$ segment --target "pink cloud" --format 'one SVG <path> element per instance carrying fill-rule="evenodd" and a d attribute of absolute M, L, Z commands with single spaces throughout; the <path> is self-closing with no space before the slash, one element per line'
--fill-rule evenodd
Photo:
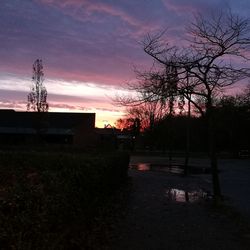
<path fill-rule="evenodd" d="M 12 101 L 0 100 L 0 108 L 3 109 L 7 109 L 22 110 L 26 110 L 26 103 L 21 101 Z"/>
<path fill-rule="evenodd" d="M 73 58 L 68 58 L 62 55 L 63 59 L 58 60 L 58 63 L 48 61 L 43 56 L 45 79 L 45 84 L 47 79 L 62 79 L 68 81 L 90 82 L 98 84 L 113 85 L 121 85 L 135 76 L 132 69 L 132 62 L 128 62 L 126 61 L 122 63 L 122 60 L 117 60 L 113 58 L 105 59 L 98 58 L 100 59 L 95 63 L 83 57 L 83 55 L 81 59 Z M 32 61 L 28 62 L 22 62 L 22 65 L 12 61 L 6 61 L 6 64 L 1 64 L 1 72 L 11 73 L 13 74 L 25 76 L 27 79 L 31 79 L 32 75 L 31 65 L 32 67 Z M 71 69 L 67 69 L 67 67 L 62 64 L 68 61 L 72 63 L 75 67 Z"/>
<path fill-rule="evenodd" d="M 51 110 L 52 110 L 56 108 L 59 109 L 64 109 L 73 110 L 71 111 L 76 110 L 85 110 L 86 108 L 80 105 L 73 105 L 62 103 L 51 102 L 49 103 L 50 109 Z"/>
<path fill-rule="evenodd" d="M 98 13 L 103 14 L 103 21 L 105 21 L 105 15 L 119 18 L 123 21 L 128 25 L 136 29 L 135 33 L 128 32 L 131 36 L 137 39 L 142 36 L 151 31 L 159 29 L 157 22 L 155 23 L 151 22 L 146 24 L 142 21 L 125 11 L 120 7 L 119 8 L 113 5 L 107 3 L 103 1 L 93 0 L 37 0 L 44 4 L 46 4 L 63 10 L 65 14 L 69 15 L 75 19 L 83 21 L 100 22 L 100 17 L 96 17 L 93 15 Z M 124 30 L 121 31 L 124 32 Z"/>
<path fill-rule="evenodd" d="M 58 78 L 59 75 L 61 80 L 62 79 L 68 81 L 72 81 L 72 80 L 80 82 L 90 82 L 98 84 L 113 85 L 115 86 L 124 84 L 126 80 L 126 78 L 115 76 L 110 74 L 105 75 L 93 73 L 85 72 L 84 73 L 78 72 L 67 72 L 63 69 L 55 69 L 51 70 L 48 70 L 46 74 L 48 76 L 46 77 L 54 78 Z M 128 79 L 132 78 L 132 75 L 131 75 Z"/>
<path fill-rule="evenodd" d="M 88 11 L 93 12 L 98 12 L 105 13 L 109 15 L 121 18 L 124 21 L 129 24 L 133 26 L 141 26 L 141 22 L 140 22 L 136 19 L 120 9 L 116 8 L 113 6 L 103 3 L 99 3 L 95 4 L 91 3 L 88 6 Z"/>
<path fill-rule="evenodd" d="M 124 21 L 129 24 L 133 26 L 140 26 L 141 24 L 138 20 L 122 10 L 111 5 L 106 3 L 102 2 L 87 0 L 40 0 L 41 3 L 52 5 L 59 8 L 66 10 L 68 10 L 68 14 L 70 14 L 70 9 L 72 8 L 76 10 L 82 9 L 82 13 L 84 10 L 89 15 L 90 15 L 96 12 L 107 14 L 112 16 L 121 18 Z"/>
<path fill-rule="evenodd" d="M 173 11 L 179 16 L 183 15 L 186 16 L 191 15 L 191 16 L 198 13 L 204 13 L 204 14 L 209 12 L 211 13 L 218 10 L 222 10 L 229 7 L 229 3 L 228 3 L 224 1 L 212 0 L 208 1 L 192 0 L 193 1 L 181 0 L 176 1 L 174 0 L 161 0 L 162 2 L 165 6 L 167 10 L 169 10 Z"/>
<path fill-rule="evenodd" d="M 176 12 L 178 14 L 180 12 L 189 13 L 191 12 L 192 14 L 197 12 L 197 4 L 195 7 L 191 2 L 187 1 L 180 1 L 177 3 L 176 1 L 172 0 L 162 0 L 163 3 L 167 9 Z"/>

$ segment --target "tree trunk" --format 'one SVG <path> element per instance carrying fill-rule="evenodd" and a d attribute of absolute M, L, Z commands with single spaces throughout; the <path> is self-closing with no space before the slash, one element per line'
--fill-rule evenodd
<path fill-rule="evenodd" d="M 189 99 L 188 101 L 188 114 L 187 118 L 186 133 L 186 149 L 185 156 L 184 171 L 184 175 L 187 176 L 188 174 L 188 168 L 190 152 L 190 126 L 191 110 L 191 104 Z"/>
<path fill-rule="evenodd" d="M 214 122 L 212 102 L 209 99 L 206 112 L 207 114 L 208 127 L 209 143 L 210 158 L 212 175 L 213 190 L 214 200 L 216 204 L 221 200 L 221 192 L 219 178 L 218 170 L 218 166 L 216 150 L 215 135 Z"/>
<path fill-rule="evenodd" d="M 169 166 L 172 167 L 173 151 L 173 126 L 172 128 L 173 124 L 173 120 L 172 113 L 170 113 L 169 118 L 169 128 L 168 143 L 169 148 L 168 146 L 169 151 L 168 149 L 169 162 Z"/>

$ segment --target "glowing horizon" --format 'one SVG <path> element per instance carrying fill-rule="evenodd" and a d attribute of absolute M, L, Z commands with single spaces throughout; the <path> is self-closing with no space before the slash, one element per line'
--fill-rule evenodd
<path fill-rule="evenodd" d="M 107 86 L 94 83 L 86 82 L 71 81 L 71 82 L 60 79 L 45 79 L 44 84 L 48 92 L 49 112 L 77 112 L 96 113 L 96 127 L 104 127 L 107 123 L 113 126 L 118 119 L 124 115 L 123 108 L 115 106 L 113 104 L 112 98 L 114 98 L 116 93 L 127 95 L 127 91 L 115 86 Z M 13 109 L 17 111 L 26 111 L 27 95 L 30 90 L 31 83 L 31 79 L 27 78 L 21 79 L 11 75 L 4 79 L 0 79 L 1 90 L 0 97 L 0 107 Z M 13 96 L 14 101 L 12 102 L 3 99 L 6 93 Z M 14 86 L 18 79 L 20 85 Z M 18 93 L 18 97 L 15 97 L 14 93 Z M 4 95 L 1 95 L 4 91 Z"/>

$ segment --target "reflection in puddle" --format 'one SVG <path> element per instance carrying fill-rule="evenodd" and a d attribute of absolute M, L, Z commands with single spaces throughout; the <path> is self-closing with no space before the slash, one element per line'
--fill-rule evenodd
<path fill-rule="evenodd" d="M 184 169 L 179 166 L 171 165 L 173 166 L 164 165 L 166 166 L 162 165 L 162 166 L 157 165 L 153 165 L 151 166 L 152 170 L 158 171 L 169 172 L 167 173 L 178 174 L 184 174 Z"/>
<path fill-rule="evenodd" d="M 135 164 L 130 164 L 130 169 L 134 169 L 140 171 L 158 171 L 170 173 L 175 174 L 184 174 L 184 166 L 182 165 L 171 165 L 171 166 L 167 164 L 160 164 L 142 163 L 139 163 Z M 189 173 L 192 174 L 209 174 L 210 172 L 209 168 L 205 168 L 199 167 L 189 166 Z"/>
<path fill-rule="evenodd" d="M 166 192 L 166 196 L 168 200 L 182 203 L 189 202 L 191 203 L 196 202 L 201 200 L 205 200 L 209 198 L 209 197 L 208 193 L 200 189 L 201 190 L 192 191 L 188 191 L 177 189 L 168 189 Z"/>
<path fill-rule="evenodd" d="M 171 165 L 173 166 L 159 164 L 155 165 L 157 164 L 143 163 L 139 163 L 137 164 L 130 164 L 130 168 L 133 169 L 135 169 L 139 171 L 161 171 L 171 173 L 178 174 L 182 174 L 184 173 L 184 169 L 179 166 Z"/>
<path fill-rule="evenodd" d="M 140 171 L 149 171 L 151 168 L 149 163 L 140 163 L 136 165 L 136 169 Z"/>

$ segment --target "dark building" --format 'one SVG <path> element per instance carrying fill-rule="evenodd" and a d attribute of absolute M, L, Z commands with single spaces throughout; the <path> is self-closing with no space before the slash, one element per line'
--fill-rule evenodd
<path fill-rule="evenodd" d="M 95 123 L 95 113 L 70 113 L 48 112 L 17 112 L 13 110 L 0 110 L 0 144 L 17 144 L 41 142 L 59 144 L 63 144 L 86 145 L 92 141 L 94 135 Z"/>
<path fill-rule="evenodd" d="M 135 139 L 132 134 L 131 131 L 122 131 L 111 126 L 108 126 L 104 128 L 96 128 L 97 141 L 97 145 L 104 148 L 110 148 L 122 150 L 132 150 L 134 147 Z"/>

